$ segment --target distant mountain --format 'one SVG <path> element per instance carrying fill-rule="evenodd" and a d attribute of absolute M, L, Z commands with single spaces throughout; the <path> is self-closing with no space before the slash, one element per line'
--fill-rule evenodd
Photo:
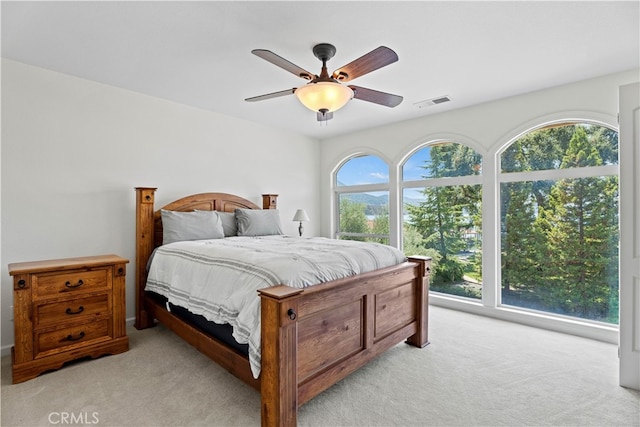
<path fill-rule="evenodd" d="M 351 201 L 352 202 L 362 204 L 373 207 L 377 206 L 386 205 L 388 204 L 388 195 L 386 194 L 377 196 L 366 193 L 352 193 L 348 194 L 343 194 L 342 197 Z M 414 205 L 418 205 L 421 201 L 420 199 L 415 199 L 406 197 L 402 200 L 404 204 Z"/>
<path fill-rule="evenodd" d="M 410 205 L 415 206 L 420 204 L 423 200 L 421 199 L 416 199 L 405 197 L 404 196 L 403 202 L 406 206 L 407 204 Z"/>
<path fill-rule="evenodd" d="M 388 195 L 383 195 L 377 196 L 365 193 L 350 193 L 342 195 L 342 197 L 354 203 L 377 206 L 388 204 Z"/>

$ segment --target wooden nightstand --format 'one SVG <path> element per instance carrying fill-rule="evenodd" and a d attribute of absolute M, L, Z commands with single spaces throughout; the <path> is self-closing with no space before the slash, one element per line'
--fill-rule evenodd
<path fill-rule="evenodd" d="M 262 195 L 263 203 L 263 209 L 277 209 L 277 199 L 278 195 L 276 194 L 264 194 Z"/>
<path fill-rule="evenodd" d="M 46 371 L 60 368 L 65 362 L 88 356 L 93 358 L 106 354 L 120 353 L 128 350 L 129 345 L 125 327 L 125 280 L 127 259 L 114 255 L 95 256 L 8 264 L 8 270 L 14 281 L 14 316 L 15 344 L 12 350 L 12 361 L 13 383 L 19 383 L 35 377 Z"/>

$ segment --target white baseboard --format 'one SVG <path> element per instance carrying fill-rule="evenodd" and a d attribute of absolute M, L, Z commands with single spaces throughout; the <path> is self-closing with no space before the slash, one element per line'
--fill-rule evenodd
<path fill-rule="evenodd" d="M 9 344 L 11 345 L 8 345 L 0 347 L 0 356 L 2 357 L 9 356 L 11 353 L 11 349 L 13 346 L 13 344 Z"/>

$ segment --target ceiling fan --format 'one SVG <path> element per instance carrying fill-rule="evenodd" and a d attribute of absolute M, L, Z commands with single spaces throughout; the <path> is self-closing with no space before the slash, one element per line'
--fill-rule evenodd
<path fill-rule="evenodd" d="M 393 108 L 402 102 L 404 97 L 353 85 L 344 85 L 340 82 L 347 82 L 397 61 L 398 57 L 394 51 L 384 46 L 379 47 L 338 69 L 330 76 L 327 71 L 326 62 L 335 55 L 336 49 L 332 44 L 322 43 L 313 47 L 313 53 L 323 63 L 320 75 L 313 74 L 268 50 L 260 49 L 251 50 L 253 54 L 310 82 L 300 87 L 248 98 L 244 101 L 253 102 L 289 95 L 295 94 L 302 104 L 317 113 L 317 121 L 327 121 L 333 117 L 333 112 L 341 108 L 353 98 Z"/>

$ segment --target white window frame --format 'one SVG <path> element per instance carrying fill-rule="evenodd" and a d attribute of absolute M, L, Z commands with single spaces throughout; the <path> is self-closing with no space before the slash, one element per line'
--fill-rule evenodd
<path fill-rule="evenodd" d="M 533 181 L 556 181 L 564 179 L 590 178 L 604 176 L 619 176 L 619 164 L 583 167 L 574 168 L 539 170 L 523 172 L 499 172 L 497 182 L 498 209 L 496 213 L 498 224 L 498 231 L 500 228 L 500 207 L 500 187 L 502 183 Z M 534 313 L 542 313 L 547 316 L 556 317 L 563 320 L 575 320 L 582 323 L 607 328 L 611 327 L 617 330 L 618 326 L 605 323 L 547 312 L 543 312 L 515 306 L 502 305 L 500 288 L 499 284 L 494 290 L 496 295 L 491 295 L 491 302 L 495 302 L 495 307 L 500 307 L 509 310 L 513 309 Z M 550 126 L 558 127 L 579 124 L 587 124 L 614 129 L 608 125 L 587 120 L 560 121 L 535 127 L 513 139 L 504 147 L 500 150 L 497 156 L 497 167 L 501 166 L 501 155 L 516 141 L 528 134 Z M 497 256 L 498 268 L 496 272 L 496 283 L 501 284 L 501 257 Z M 497 237 L 500 243 L 500 233 Z"/>
<path fill-rule="evenodd" d="M 366 152 L 358 152 L 350 155 L 341 162 L 332 174 L 333 202 L 334 207 L 333 212 L 335 226 L 332 233 L 333 237 L 338 239 L 342 236 L 372 238 L 379 238 L 388 239 L 390 245 L 396 247 L 395 241 L 391 236 L 393 235 L 392 226 L 392 214 L 391 187 L 392 177 L 396 176 L 392 172 L 392 168 L 389 161 L 378 154 Z M 340 195 L 344 194 L 359 193 L 370 193 L 373 192 L 387 192 L 389 195 L 388 200 L 390 229 L 388 235 L 368 233 L 352 233 L 340 231 Z M 337 179 L 340 169 L 346 165 L 352 159 L 366 156 L 371 156 L 376 157 L 386 164 L 389 172 L 389 177 L 388 182 L 384 183 L 353 185 L 337 185 Z"/>
<path fill-rule="evenodd" d="M 440 187 L 466 185 L 483 185 L 484 165 L 484 155 L 471 145 L 460 142 L 454 139 L 446 140 L 435 140 L 422 144 L 405 157 L 399 166 L 399 170 L 398 179 L 400 191 L 400 200 L 403 200 L 404 190 L 413 188 Z M 410 158 L 423 148 L 431 146 L 436 146 L 443 143 L 453 143 L 463 145 L 472 149 L 482 156 L 482 173 L 478 175 L 471 175 L 455 177 L 435 178 L 430 178 L 419 180 L 414 180 L 404 181 L 402 172 L 405 164 Z M 432 293 L 432 297 L 436 297 L 451 298 L 473 304 L 480 304 L 480 301 L 473 298 L 469 298 L 441 293 Z M 401 243 L 400 248 L 402 248 L 403 236 L 403 203 L 398 206 L 400 222 L 400 227 L 399 231 L 400 235 L 399 242 Z M 483 296 L 484 294 L 484 273 L 482 280 L 483 286 Z M 482 212 L 483 218 L 482 224 L 484 225 L 484 207 Z M 484 228 L 480 234 L 484 236 Z M 482 242 L 484 246 L 484 238 Z"/>
<path fill-rule="evenodd" d="M 619 165 L 609 165 L 592 167 L 587 170 L 562 169 L 542 171 L 500 173 L 501 155 L 511 144 L 526 134 L 548 126 L 576 123 L 586 123 L 605 127 L 619 132 L 616 117 L 594 112 L 574 111 L 563 111 L 536 118 L 522 124 L 496 141 L 492 148 L 487 149 L 464 135 L 450 134 L 441 134 L 426 136 L 408 147 L 404 155 L 391 162 L 381 153 L 369 148 L 357 148 L 343 156 L 331 173 L 331 213 L 333 220 L 329 225 L 329 234 L 334 236 L 338 228 L 339 213 L 338 194 L 342 192 L 363 191 L 389 191 L 389 240 L 391 246 L 401 248 L 402 230 L 402 196 L 405 188 L 423 187 L 426 182 L 433 185 L 477 184 L 476 178 L 482 186 L 482 204 L 483 292 L 481 301 L 436 293 L 430 295 L 430 304 L 538 327 L 612 343 L 618 343 L 618 325 L 604 324 L 581 319 L 501 305 L 500 296 L 501 270 L 500 261 L 500 183 L 518 181 L 524 179 L 556 179 L 619 174 Z M 469 146 L 482 155 L 482 174 L 478 176 L 409 181 L 402 182 L 402 167 L 411 156 L 424 147 L 442 142 L 454 142 Z M 345 186 L 337 187 L 337 172 L 351 157 L 371 155 L 381 158 L 389 167 L 389 185 Z"/>
<path fill-rule="evenodd" d="M 512 182 L 526 179 L 556 179 L 608 175 L 619 172 L 619 165 L 608 165 L 588 168 L 560 169 L 525 172 L 500 172 L 502 153 L 513 143 L 529 133 L 552 125 L 584 123 L 605 127 L 617 131 L 617 128 L 604 118 L 592 118 L 593 114 L 585 114 L 586 118 L 574 118 L 581 116 L 561 113 L 555 118 L 548 117 L 535 120 L 524 126 L 520 132 L 514 132 L 514 136 L 505 138 L 505 143 L 500 145 L 493 155 L 483 156 L 483 199 L 482 204 L 483 226 L 482 242 L 483 252 L 488 255 L 483 256 L 483 285 L 482 302 L 477 302 L 457 297 L 440 294 L 431 294 L 430 303 L 436 305 L 532 326 L 585 337 L 615 344 L 618 340 L 618 326 L 550 313 L 502 305 L 500 287 L 501 282 L 500 187 L 502 182 Z"/>

